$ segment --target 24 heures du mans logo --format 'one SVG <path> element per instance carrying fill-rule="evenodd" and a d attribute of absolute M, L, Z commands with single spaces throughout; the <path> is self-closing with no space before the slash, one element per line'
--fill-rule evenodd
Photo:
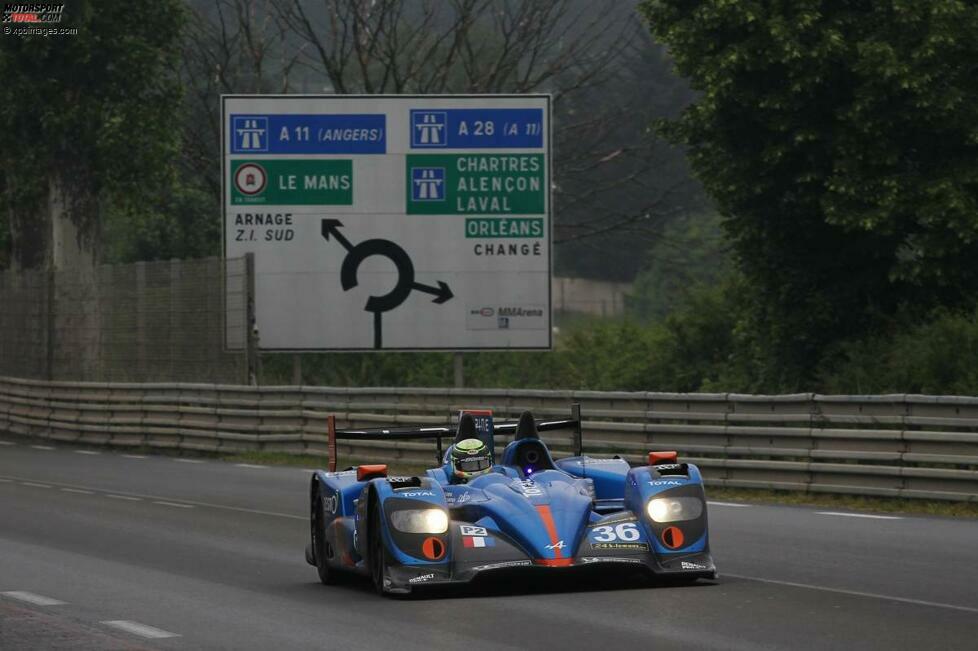
<path fill-rule="evenodd" d="M 57 24 L 62 21 L 65 3 L 4 3 L 2 18 L 2 23 L 49 24 Z"/>

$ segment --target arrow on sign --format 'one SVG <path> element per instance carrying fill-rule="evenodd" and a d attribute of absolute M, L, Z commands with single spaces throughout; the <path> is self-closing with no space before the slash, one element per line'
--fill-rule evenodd
<path fill-rule="evenodd" d="M 437 288 L 415 282 L 412 286 L 415 290 L 435 295 L 436 297 L 432 302 L 437 304 L 441 304 L 451 299 L 454 295 L 446 283 L 442 281 L 438 281 L 438 286 Z"/>
<path fill-rule="evenodd" d="M 329 242 L 331 236 L 335 238 L 348 252 L 352 250 L 353 246 L 339 230 L 343 223 L 336 219 L 323 219 L 321 225 L 322 236 Z"/>
<path fill-rule="evenodd" d="M 433 303 L 441 304 L 453 298 L 454 294 L 445 282 L 439 281 L 436 287 L 416 282 L 413 264 L 407 252 L 393 241 L 378 238 L 366 240 L 354 245 L 340 232 L 341 222 L 335 219 L 323 219 L 321 223 L 321 231 L 323 238 L 329 241 L 333 239 L 346 249 L 347 253 L 341 265 L 341 285 L 345 292 L 359 285 L 357 275 L 360 264 L 370 256 L 379 255 L 386 257 L 394 263 L 398 276 L 397 282 L 390 292 L 381 296 L 370 296 L 366 303 L 365 310 L 374 313 L 374 348 L 382 348 L 382 313 L 396 308 L 406 300 L 412 290 L 424 292 L 435 296 Z"/>

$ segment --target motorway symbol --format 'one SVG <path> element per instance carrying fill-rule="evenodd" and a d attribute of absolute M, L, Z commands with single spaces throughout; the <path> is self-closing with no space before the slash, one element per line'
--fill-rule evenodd
<path fill-rule="evenodd" d="M 240 152 L 268 152 L 268 117 L 251 117 L 243 116 L 234 118 L 234 150 Z"/>
<path fill-rule="evenodd" d="M 234 176 L 234 182 L 237 189 L 243 194 L 251 196 L 261 193 L 264 190 L 267 183 L 267 174 L 264 168 L 260 165 L 253 163 L 248 163 L 239 167 Z"/>
<path fill-rule="evenodd" d="M 438 148 L 447 146 L 446 126 L 447 122 L 447 112 L 440 111 L 411 110 L 412 132 L 412 147 L 433 147 Z"/>
<path fill-rule="evenodd" d="M 358 282 L 357 274 L 360 264 L 367 258 L 374 255 L 381 255 L 393 261 L 398 274 L 398 279 L 394 288 L 385 295 L 368 297 L 364 310 L 374 313 L 374 348 L 378 349 L 382 348 L 382 313 L 394 309 L 402 304 L 408 297 L 412 290 L 424 292 L 435 296 L 432 303 L 441 304 L 453 298 L 453 293 L 445 282 L 439 281 L 436 287 L 416 282 L 413 264 L 407 252 L 393 241 L 382 239 L 369 239 L 354 245 L 338 230 L 343 224 L 337 219 L 323 219 L 321 223 L 321 235 L 328 241 L 333 238 L 348 251 L 341 265 L 341 286 L 345 292 L 357 286 Z"/>
<path fill-rule="evenodd" d="M 445 180 L 445 169 L 442 167 L 416 167 L 411 169 L 412 175 L 412 200 L 417 201 L 445 201 L 445 196 L 444 182 Z"/>

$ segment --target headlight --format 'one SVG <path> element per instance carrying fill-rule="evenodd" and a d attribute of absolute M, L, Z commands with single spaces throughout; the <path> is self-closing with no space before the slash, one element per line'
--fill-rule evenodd
<path fill-rule="evenodd" d="M 446 532 L 448 527 L 448 517 L 445 511 L 441 509 L 408 509 L 395 511 L 390 514 L 391 522 L 397 530 L 408 533 L 421 533 L 438 534 Z"/>
<path fill-rule="evenodd" d="M 702 514 L 703 504 L 701 499 L 694 497 L 675 497 L 673 498 L 658 498 L 650 500 L 647 506 L 647 513 L 652 520 L 659 523 L 664 523 L 696 519 Z"/>

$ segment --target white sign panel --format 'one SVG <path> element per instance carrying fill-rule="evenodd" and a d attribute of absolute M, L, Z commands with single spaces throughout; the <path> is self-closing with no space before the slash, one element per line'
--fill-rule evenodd
<path fill-rule="evenodd" d="M 336 350 L 454 350 L 551 348 L 551 178 L 550 97 L 540 95 L 492 96 L 228 96 L 223 97 L 224 252 L 227 257 L 255 254 L 256 314 L 261 349 L 269 351 Z"/>

